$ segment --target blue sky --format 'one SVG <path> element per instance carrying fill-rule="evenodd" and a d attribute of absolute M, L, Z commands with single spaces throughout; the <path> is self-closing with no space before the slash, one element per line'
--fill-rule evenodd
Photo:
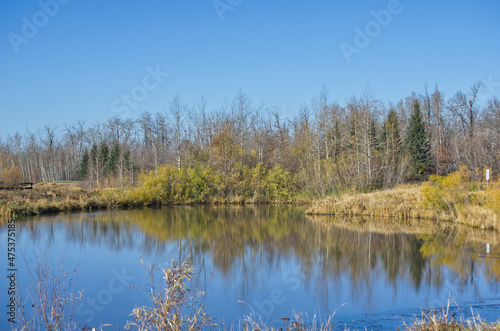
<path fill-rule="evenodd" d="M 0 3 L 0 136 L 12 135 L 16 132 L 35 131 L 47 124 L 61 128 L 82 119 L 89 124 L 114 116 L 136 117 L 144 111 L 156 112 L 165 110 L 170 100 L 177 94 L 187 103 L 197 103 L 202 95 L 207 99 L 209 109 L 215 109 L 241 89 L 258 105 L 262 100 L 266 105 L 279 107 L 292 117 L 303 103 L 308 103 L 325 84 L 329 89 L 331 99 L 342 103 L 353 94 L 359 94 L 369 85 L 375 96 L 384 101 L 396 101 L 407 96 L 413 91 L 422 92 L 426 82 L 431 89 L 437 83 L 448 97 L 460 89 L 466 91 L 480 76 L 484 77 L 490 88 L 484 95 L 500 97 L 500 1 L 427 1 L 421 0 L 351 1 L 312 0 L 308 1 L 220 0 L 192 1 L 166 0 L 51 0 L 33 1 L 5 0 Z M 347 59 L 340 47 L 342 43 L 360 48 Z M 136 93 L 133 107 L 122 100 L 122 95 Z M 355 38 L 358 30 L 369 34 L 362 45 Z M 373 14 L 380 15 L 382 21 L 377 21 Z"/>

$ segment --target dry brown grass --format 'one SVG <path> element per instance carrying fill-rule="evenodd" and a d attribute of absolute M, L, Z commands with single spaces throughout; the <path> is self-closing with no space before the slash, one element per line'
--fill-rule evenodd
<path fill-rule="evenodd" d="M 458 215 L 454 221 L 458 223 L 467 225 L 476 228 L 484 230 L 500 230 L 498 219 L 498 215 L 492 210 L 484 206 L 473 205 L 469 206 L 463 206 L 457 207 Z"/>
<path fill-rule="evenodd" d="M 398 186 L 393 189 L 368 193 L 348 193 L 339 198 L 331 197 L 313 202 L 313 206 L 305 212 L 310 215 L 370 216 L 395 218 L 400 221 L 411 219 L 430 219 L 442 221 L 449 221 L 484 230 L 493 230 L 500 231 L 500 181 L 493 181 L 487 189 L 471 178 L 470 172 L 466 167 L 462 167 L 457 172 L 444 176 L 431 176 L 431 180 L 420 185 L 410 185 Z"/>
<path fill-rule="evenodd" d="M 471 310 L 472 316 L 471 318 L 465 318 L 462 316 L 457 317 L 455 313 L 451 313 L 449 307 L 449 300 L 447 307 L 442 308 L 441 311 L 431 310 L 427 312 L 423 312 L 420 318 L 414 320 L 411 325 L 405 325 L 405 330 L 412 331 L 453 331 L 457 330 L 470 331 L 487 331 L 500 330 L 500 322 L 492 323 L 488 323 L 477 314 Z"/>
<path fill-rule="evenodd" d="M 238 324 L 234 324 L 228 329 L 231 331 L 305 331 L 328 331 L 338 329 L 338 325 L 334 321 L 335 312 L 329 316 L 323 321 L 321 321 L 316 314 L 310 319 L 307 314 L 294 312 L 292 318 L 284 317 L 286 318 L 281 318 L 281 322 L 279 327 L 271 326 L 262 321 L 262 319 L 251 316 L 244 316 L 244 320 L 243 323 Z M 223 328 L 223 330 L 227 330 L 227 328 Z"/>
<path fill-rule="evenodd" d="M 403 186 L 398 186 L 393 189 L 389 190 L 378 191 L 370 193 L 348 193 L 340 198 L 334 197 L 329 197 L 325 199 L 316 201 L 313 204 L 305 213 L 309 215 L 334 215 L 357 216 L 389 217 L 401 220 L 406 220 L 412 218 L 431 218 L 435 217 L 435 213 L 430 209 L 422 207 L 423 198 L 420 192 L 421 185 L 405 185 Z"/>
<path fill-rule="evenodd" d="M 133 204 L 130 200 L 127 189 L 114 189 L 86 190 L 78 186 L 76 182 L 65 183 L 53 182 L 41 182 L 36 184 L 32 190 L 0 190 L 0 224 L 4 223 L 9 219 L 21 216 L 26 216 L 54 212 L 85 211 L 95 209 L 133 206 Z"/>

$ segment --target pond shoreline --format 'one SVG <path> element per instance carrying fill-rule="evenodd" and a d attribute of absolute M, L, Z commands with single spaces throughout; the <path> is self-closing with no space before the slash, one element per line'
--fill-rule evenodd
<path fill-rule="evenodd" d="M 467 188 L 458 187 L 439 191 L 440 189 L 433 180 L 420 184 L 400 185 L 388 190 L 382 190 L 369 193 L 347 193 L 340 197 L 331 196 L 324 199 L 318 199 L 314 200 L 311 207 L 305 211 L 307 215 L 369 216 L 391 218 L 399 222 L 412 219 L 432 220 L 438 222 L 450 222 L 465 225 L 475 229 L 500 231 L 497 201 L 500 191 L 496 189 L 471 191 Z M 447 198 L 446 194 L 452 196 Z"/>
<path fill-rule="evenodd" d="M 352 190 L 338 196 L 333 195 L 322 199 L 299 198 L 305 195 L 288 195 L 288 200 L 267 200 L 257 197 L 247 197 L 236 195 L 223 196 L 203 195 L 193 198 L 174 195 L 167 199 L 143 190 L 131 187 L 123 188 L 108 188 L 85 190 L 78 185 L 82 183 L 46 182 L 37 183 L 32 190 L 0 190 L 0 224 L 17 217 L 36 215 L 58 212 L 126 209 L 183 205 L 311 205 L 306 211 L 307 215 L 363 216 L 390 218 L 398 222 L 409 220 L 431 220 L 437 222 L 452 222 L 483 230 L 500 231 L 499 221 L 500 211 L 500 190 L 497 183 L 493 181 L 487 190 L 479 183 L 471 179 L 470 171 L 465 167 L 447 176 L 431 176 L 430 181 L 416 184 L 398 185 L 392 188 L 365 193 Z"/>
<path fill-rule="evenodd" d="M 136 201 L 129 197 L 129 189 L 109 188 L 88 190 L 84 190 L 75 183 L 42 182 L 35 185 L 34 190 L 0 190 L 0 224 L 4 224 L 10 219 L 64 212 L 91 212 L 97 210 L 121 210 L 147 208 L 145 207 L 158 208 L 168 206 L 178 206 L 211 205 L 215 206 L 244 205 L 292 205 L 299 206 L 310 205 L 313 201 L 302 199 L 298 199 L 286 201 L 268 201 L 248 199 L 242 197 L 210 198 L 205 201 L 195 201 L 177 202 L 154 200 L 150 202 Z"/>

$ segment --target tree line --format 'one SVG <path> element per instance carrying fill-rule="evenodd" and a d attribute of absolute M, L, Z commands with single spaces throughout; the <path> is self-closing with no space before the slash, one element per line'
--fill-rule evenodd
<path fill-rule="evenodd" d="M 226 180 L 243 183 L 260 171 L 266 172 L 278 166 L 285 172 L 294 190 L 314 196 L 323 196 L 353 188 L 363 190 L 392 187 L 396 184 L 423 179 L 430 174 L 442 175 L 458 169 L 461 164 L 467 164 L 472 170 L 488 165 L 496 174 L 499 170 L 500 116 L 500 100 L 494 97 L 480 104 L 479 99 L 483 84 L 480 80 L 466 92 L 459 91 L 447 99 L 437 86 L 430 92 L 426 86 L 422 93 L 413 92 L 407 97 L 396 102 L 382 102 L 368 89 L 359 95 L 354 95 L 341 104 L 332 100 L 326 87 L 308 103 L 301 106 L 297 116 L 287 117 L 280 108 L 254 102 L 241 90 L 230 100 L 213 110 L 209 110 L 205 98 L 190 106 L 177 96 L 170 101 L 166 110 L 153 114 L 146 111 L 136 119 L 115 117 L 90 125 L 81 121 L 59 128 L 47 125 L 38 131 L 4 137 L 0 140 L 0 181 L 7 181 L 14 173 L 21 179 L 39 181 L 68 180 L 82 180 L 92 187 L 123 187 L 136 184 L 140 173 L 150 172 L 154 175 L 163 164 L 176 169 L 209 169 Z"/>

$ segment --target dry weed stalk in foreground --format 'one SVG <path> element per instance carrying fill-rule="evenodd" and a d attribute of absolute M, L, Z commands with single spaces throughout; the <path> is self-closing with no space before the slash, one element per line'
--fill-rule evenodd
<path fill-rule="evenodd" d="M 13 326 L 13 330 L 20 330 L 24 331 L 33 330 L 77 330 L 82 328 L 76 321 L 76 313 L 78 305 L 81 301 L 83 296 L 82 292 L 78 292 L 78 274 L 77 267 L 71 275 L 63 269 L 63 263 L 62 258 L 57 266 L 52 266 L 51 259 L 46 250 L 35 255 L 35 261 L 30 263 L 25 259 L 27 266 L 30 284 L 26 288 L 27 295 L 24 301 L 18 287 L 17 292 L 17 300 L 18 320 L 16 324 L 21 326 L 17 328 Z"/>
<path fill-rule="evenodd" d="M 128 322 L 126 328 L 128 330 L 135 326 L 139 331 L 154 330 L 199 330 L 215 326 L 214 322 L 209 316 L 203 304 L 204 292 L 196 291 L 195 295 L 190 295 L 189 290 L 186 286 L 186 281 L 190 280 L 193 275 L 193 269 L 192 264 L 189 260 L 182 263 L 176 261 L 172 261 L 170 268 L 162 269 L 164 284 L 160 289 L 155 284 L 155 272 L 159 268 L 153 265 L 149 265 L 147 271 L 150 277 L 151 286 L 149 299 L 153 307 L 135 307 L 131 315 L 134 320 L 133 322 Z"/>
<path fill-rule="evenodd" d="M 192 261 L 181 262 L 174 261 L 165 270 L 150 264 L 146 269 L 150 279 L 150 290 L 149 299 L 152 307 L 135 307 L 131 314 L 133 320 L 127 323 L 125 330 L 166 330 L 170 331 L 189 330 L 204 330 L 208 329 L 238 331 L 276 331 L 281 330 L 292 331 L 327 331 L 335 329 L 351 330 L 351 327 L 334 322 L 335 312 L 322 320 L 315 314 L 311 321 L 305 313 L 292 312 L 292 318 L 285 317 L 278 321 L 264 321 L 253 313 L 242 317 L 243 321 L 234 323 L 229 326 L 215 324 L 203 304 L 205 293 L 197 291 L 193 296 L 185 283 L 193 277 Z M 70 275 L 62 269 L 62 262 L 55 268 L 51 265 L 49 257 L 46 252 L 36 257 L 36 261 L 28 265 L 30 280 L 27 291 L 28 295 L 24 302 L 18 297 L 19 318 L 15 330 L 111 330 L 111 327 L 117 330 L 122 330 L 117 325 L 105 324 L 92 329 L 77 322 L 75 314 L 83 296 L 77 289 L 77 269 Z M 473 331 L 500 330 L 500 323 L 487 323 L 472 311 L 472 317 L 467 319 L 462 316 L 456 318 L 454 313 L 450 313 L 449 304 L 439 312 L 433 310 L 422 312 L 422 316 L 408 325 L 403 320 L 403 329 L 414 331 L 426 331 L 469 330 Z M 155 284 L 155 275 L 160 269 L 163 275 L 161 284 Z"/>
<path fill-rule="evenodd" d="M 422 311 L 422 314 L 420 318 L 414 320 L 412 324 L 408 326 L 406 323 L 404 323 L 405 329 L 411 331 L 449 331 L 453 330 L 476 331 L 481 331 L 500 330 L 500 323 L 495 323 L 489 324 L 471 309 L 471 318 L 467 319 L 462 316 L 456 319 L 456 313 L 450 313 L 449 307 L 450 303 L 449 299 L 447 306 L 442 308 L 441 312 L 437 312 L 434 309 L 427 312 Z"/>
<path fill-rule="evenodd" d="M 242 325 L 233 325 L 230 330 L 233 331 L 277 331 L 329 331 L 339 327 L 333 321 L 336 312 L 328 316 L 325 321 L 321 321 L 316 314 L 313 316 L 312 321 L 310 321 L 308 315 L 304 313 L 298 313 L 294 311 L 292 314 L 293 316 L 293 320 L 287 317 L 281 318 L 282 323 L 283 325 L 279 327 L 270 326 L 259 317 L 252 313 L 251 315 L 245 315 Z M 276 321 L 275 321 L 270 324 L 274 325 Z"/>

